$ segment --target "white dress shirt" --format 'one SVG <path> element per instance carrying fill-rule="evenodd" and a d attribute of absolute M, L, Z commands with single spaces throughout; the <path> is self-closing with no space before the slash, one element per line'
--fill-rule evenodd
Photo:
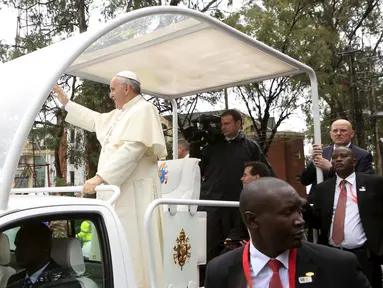
<path fill-rule="evenodd" d="M 334 150 L 339 147 L 344 147 L 342 146 L 336 146 L 334 143 L 333 147 L 333 151 Z M 350 148 L 351 144 L 351 142 L 346 145 L 345 146 L 345 147 Z"/>
<path fill-rule="evenodd" d="M 269 288 L 269 283 L 273 273 L 271 269 L 267 264 L 270 258 L 259 251 L 255 248 L 250 241 L 250 273 L 252 281 L 253 288 Z M 284 288 L 289 288 L 289 277 L 288 273 L 289 257 L 289 249 L 287 251 L 275 258 L 275 259 L 279 260 L 282 264 L 279 273 L 283 287 Z"/>
<path fill-rule="evenodd" d="M 329 236 L 329 244 L 336 247 L 341 247 L 347 249 L 353 249 L 358 248 L 364 245 L 367 240 L 360 218 L 358 205 L 353 199 L 353 195 L 357 197 L 356 177 L 354 172 L 350 176 L 345 179 L 347 181 L 346 186 L 347 194 L 346 209 L 344 227 L 344 240 L 339 244 L 341 245 L 336 245 L 332 240 L 332 234 L 334 218 L 337 205 L 340 193 L 340 184 L 343 179 L 337 176 L 333 206 L 333 210 Z"/>

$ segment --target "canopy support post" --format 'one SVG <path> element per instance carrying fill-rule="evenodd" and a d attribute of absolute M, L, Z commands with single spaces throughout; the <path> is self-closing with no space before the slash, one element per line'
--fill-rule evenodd
<path fill-rule="evenodd" d="M 309 75 L 311 84 L 312 100 L 313 123 L 314 131 L 314 143 L 320 146 L 321 146 L 321 138 L 320 115 L 320 111 L 318 93 L 318 85 L 317 78 L 315 73 L 312 69 L 310 72 L 309 70 Z M 323 174 L 321 169 L 320 168 L 316 168 L 316 174 L 317 184 L 323 182 Z M 316 243 L 318 242 L 318 230 L 314 229 L 313 230 L 313 242 Z"/>
<path fill-rule="evenodd" d="M 312 109 L 313 115 L 314 137 L 314 143 L 320 146 L 321 146 L 321 137 L 320 116 L 320 111 L 318 95 L 318 86 L 316 74 L 312 71 L 309 73 L 312 91 Z M 323 174 L 321 169 L 320 168 L 316 168 L 317 178 L 317 184 L 323 182 Z"/>
<path fill-rule="evenodd" d="M 173 129 L 172 127 L 173 141 L 173 160 L 178 159 L 178 112 L 178 107 L 177 103 L 175 99 L 173 99 L 171 100 L 172 110 L 172 123 Z"/>

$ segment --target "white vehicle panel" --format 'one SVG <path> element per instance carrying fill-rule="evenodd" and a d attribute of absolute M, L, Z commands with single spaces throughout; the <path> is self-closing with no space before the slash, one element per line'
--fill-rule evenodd
<path fill-rule="evenodd" d="M 21 196 L 17 196 L 18 199 L 14 203 L 21 204 L 23 208 L 8 214 L 0 217 L 0 229 L 13 223 L 36 217 L 52 216 L 52 214 L 67 213 L 95 213 L 100 214 L 105 224 L 109 242 L 109 247 L 113 264 L 113 277 L 114 287 L 119 288 L 136 288 L 136 285 L 127 241 L 124 232 L 116 214 L 113 209 L 104 205 L 83 205 L 87 202 L 103 202 L 98 200 L 93 201 L 89 199 L 82 199 L 86 201 L 69 201 L 71 204 L 63 199 L 75 197 L 57 197 Z M 50 202 L 50 206 L 44 207 L 43 203 L 38 206 L 40 208 L 32 208 L 28 209 L 25 203 L 26 201 L 30 201 L 32 205 L 38 202 L 42 202 L 46 203 Z M 59 201 L 43 201 L 48 198 L 53 199 L 55 198 Z M 61 206 L 57 203 L 61 201 Z M 64 201 L 67 205 L 62 205 Z M 24 198 L 24 201 L 18 198 Z M 81 206 L 80 202 L 83 202 Z M 73 203 L 78 203 L 74 205 Z"/>

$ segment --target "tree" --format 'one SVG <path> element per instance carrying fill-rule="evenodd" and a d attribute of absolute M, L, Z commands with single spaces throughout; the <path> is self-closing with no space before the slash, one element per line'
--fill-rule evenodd
<path fill-rule="evenodd" d="M 359 59 L 364 59 L 371 47 L 378 47 L 382 40 L 381 0 L 365 0 L 361 1 L 345 0 L 339 1 L 319 1 L 315 3 L 315 8 L 312 14 L 313 24 L 317 30 L 323 31 L 323 41 L 321 48 L 323 55 L 320 61 L 308 63 L 318 73 L 319 87 L 319 95 L 325 101 L 325 105 L 328 110 L 324 119 L 325 122 L 331 122 L 339 118 L 344 118 L 348 119 L 355 125 L 356 131 L 355 143 L 362 147 L 367 147 L 369 139 L 365 134 L 365 127 L 368 122 L 364 114 L 364 110 L 369 110 L 366 99 L 361 93 L 365 83 L 361 82 L 358 76 L 361 66 L 357 63 Z M 309 128 L 312 122 L 309 116 L 308 121 Z M 369 43 L 370 42 L 365 39 L 378 39 Z"/>
<path fill-rule="evenodd" d="M 302 1 L 298 0 L 292 1 L 268 1 L 263 1 L 264 10 L 256 6 L 245 7 L 240 11 L 229 17 L 226 21 L 229 25 L 233 26 L 248 35 L 278 50 L 303 62 L 307 62 L 314 58 L 318 59 L 318 55 L 307 47 L 317 47 L 321 40 L 318 33 L 311 24 L 311 19 L 310 15 L 313 5 L 310 1 Z M 294 78 L 283 78 L 257 83 L 235 88 L 234 91 L 245 104 L 249 115 L 252 119 L 254 128 L 258 137 L 259 144 L 266 155 L 279 126 L 295 112 L 304 102 L 304 93 L 307 83 L 307 79 L 300 77 Z M 274 115 L 275 119 L 275 125 L 270 128 L 269 122 Z"/>
<path fill-rule="evenodd" d="M 382 0 L 371 0 L 355 1 L 351 0 L 329 1 L 284 1 L 262 1 L 265 10 L 261 12 L 257 7 L 247 7 L 242 11 L 228 18 L 227 22 L 270 46 L 291 56 L 311 66 L 317 73 L 319 85 L 319 94 L 321 99 L 322 133 L 325 143 L 329 143 L 329 127 L 332 121 L 338 118 L 347 118 L 355 125 L 356 133 L 356 144 L 363 147 L 369 147 L 372 139 L 364 133 L 368 127 L 374 125 L 365 115 L 371 113 L 372 107 L 367 99 L 371 98 L 372 88 L 366 95 L 366 88 L 370 85 L 362 75 L 368 70 L 381 71 L 382 66 L 374 63 L 372 68 L 366 68 L 365 59 L 369 57 L 371 50 L 377 51 L 383 39 L 381 14 Z M 269 99 L 272 104 L 277 98 L 271 97 L 277 94 L 270 89 L 281 85 L 276 79 L 265 87 L 259 84 L 237 89 L 240 98 L 246 99 L 249 114 L 254 114 L 253 119 L 255 124 L 259 120 L 261 128 L 256 131 L 267 135 L 267 118 L 271 115 L 267 105 Z M 306 102 L 302 106 L 307 116 L 307 122 L 309 129 L 309 136 L 312 136 L 312 126 L 311 99 L 305 97 Z M 283 118 L 281 103 L 275 103 L 275 108 L 280 114 L 279 118 Z M 292 87 L 290 83 L 297 83 L 297 79 L 286 83 L 282 87 Z M 307 78 L 297 78 L 301 80 L 308 85 Z M 303 85 L 299 94 L 304 95 L 305 90 Z M 260 142 L 264 142 L 265 135 L 261 136 Z M 289 95 L 290 99 L 294 102 L 293 95 Z M 288 100 L 282 103 L 290 103 Z"/>
<path fill-rule="evenodd" d="M 298 100 L 302 99 L 303 84 L 299 84 L 295 87 L 288 83 L 290 80 L 283 78 L 284 79 L 272 80 L 269 88 L 263 83 L 255 83 L 241 87 L 236 87 L 236 92 L 240 95 L 240 99 L 245 103 L 248 113 L 252 120 L 259 144 L 265 154 L 267 154 L 279 126 L 294 113 L 301 104 Z M 277 115 L 275 125 L 270 127 L 270 122 L 272 115 Z"/>
<path fill-rule="evenodd" d="M 220 12 L 219 6 L 222 1 L 218 0 L 161 0 L 130 0 L 126 1 L 122 0 L 109 0 L 103 4 L 102 14 L 106 19 L 110 19 L 116 17 L 119 13 L 132 11 L 141 8 L 153 6 L 163 6 L 161 5 L 178 6 L 180 3 L 189 8 L 200 11 L 204 13 L 206 12 L 215 14 Z M 229 5 L 231 5 L 231 1 L 229 1 Z"/>
<path fill-rule="evenodd" d="M 87 30 L 87 19 L 89 16 L 88 10 L 93 1 L 85 0 L 74 0 L 68 1 L 64 0 L 52 1 L 25 0 L 20 2 L 11 0 L 4 3 L 12 6 L 20 11 L 21 16 L 18 25 L 20 30 L 16 38 L 14 49 L 8 50 L 9 58 L 13 59 L 51 44 L 54 40 L 58 40 L 71 35 L 78 31 L 81 33 Z M 64 176 L 61 169 L 59 151 L 62 149 L 67 152 L 67 147 L 64 140 L 65 122 L 64 118 L 66 114 L 57 102 L 52 97 L 48 97 L 38 116 L 38 120 L 35 121 L 33 130 L 39 129 L 45 131 L 45 140 L 50 148 L 55 150 L 55 169 L 57 178 L 63 178 Z M 71 89 L 70 99 L 73 99 L 76 95 L 76 86 L 78 82 L 76 78 L 64 75 L 60 84 Z M 77 163 L 82 159 L 75 157 Z M 72 151 L 71 158 L 74 155 Z"/>
<path fill-rule="evenodd" d="M 182 135 L 185 129 L 193 125 L 192 120 L 193 120 L 193 116 L 196 111 L 196 107 L 200 102 L 204 102 L 213 105 L 217 104 L 221 96 L 221 92 L 209 92 L 207 93 L 199 94 L 192 96 L 185 97 L 176 99 L 178 114 L 178 132 Z M 171 116 L 172 106 L 170 101 L 154 97 L 152 97 L 147 100 L 152 102 L 163 116 Z M 173 137 L 169 128 L 165 133 L 166 136 Z"/>

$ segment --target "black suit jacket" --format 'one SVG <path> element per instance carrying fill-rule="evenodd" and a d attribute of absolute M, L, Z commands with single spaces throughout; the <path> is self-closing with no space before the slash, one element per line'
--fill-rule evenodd
<path fill-rule="evenodd" d="M 355 171 L 364 173 L 369 174 L 373 174 L 374 172 L 372 168 L 372 164 L 373 158 L 371 153 L 355 145 L 350 144 L 350 149 L 354 152 L 356 159 L 356 164 Z M 300 177 L 300 181 L 304 186 L 312 185 L 308 196 L 308 200 L 311 204 L 313 198 L 313 194 L 315 190 L 317 184 L 316 173 L 316 168 L 311 161 L 307 166 L 302 173 Z M 322 156 L 326 159 L 330 161 L 332 154 L 334 145 L 332 145 L 324 148 Z M 328 172 L 323 172 L 323 182 L 331 178 L 335 177 L 335 173 L 332 167 Z"/>
<path fill-rule="evenodd" d="M 366 234 L 368 246 L 375 255 L 383 256 L 383 177 L 375 175 L 370 175 L 356 172 L 356 190 L 358 201 L 359 212 L 363 228 Z M 318 243 L 328 245 L 328 237 L 330 230 L 333 210 L 336 181 L 336 178 L 332 178 L 317 185 L 312 202 L 313 206 L 307 206 L 307 210 L 303 214 L 305 221 L 312 227 L 320 230 L 320 235 L 318 239 Z"/>
<path fill-rule="evenodd" d="M 51 261 L 41 274 L 37 282 L 34 283 L 32 287 L 60 287 L 77 288 L 81 288 L 80 284 L 75 278 L 73 270 L 66 268 L 61 267 L 52 260 Z M 24 282 L 26 275 L 26 270 L 23 270 L 15 274 L 10 277 L 7 284 L 7 288 L 23 288 Z"/>
<path fill-rule="evenodd" d="M 228 236 L 231 240 L 241 240 L 245 239 L 246 240 L 250 238 L 249 235 L 247 228 L 242 220 L 241 216 L 240 216 L 236 219 L 235 220 L 234 226 L 230 231 L 230 232 Z"/>
<path fill-rule="evenodd" d="M 304 288 L 371 288 L 370 284 L 362 272 L 355 255 L 351 253 L 328 247 L 307 242 L 303 242 L 302 247 L 298 248 L 297 252 L 296 273 L 295 287 Z M 244 274 L 242 264 L 242 256 L 244 248 L 241 247 L 220 256 L 210 261 L 207 267 L 205 281 L 205 288 L 247 288 L 247 283 Z M 315 276 L 312 276 L 313 281 L 309 283 L 300 284 L 297 278 L 306 276 L 306 272 L 313 272 Z"/>

